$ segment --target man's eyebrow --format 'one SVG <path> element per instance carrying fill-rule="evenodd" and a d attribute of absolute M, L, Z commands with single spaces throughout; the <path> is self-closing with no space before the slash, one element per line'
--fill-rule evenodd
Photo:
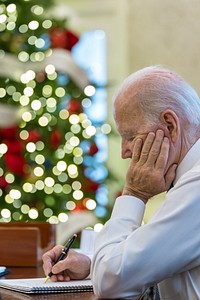
<path fill-rule="evenodd" d="M 122 131 L 118 133 L 120 133 L 120 135 L 125 136 L 136 136 L 137 134 L 130 132 L 126 131 Z"/>

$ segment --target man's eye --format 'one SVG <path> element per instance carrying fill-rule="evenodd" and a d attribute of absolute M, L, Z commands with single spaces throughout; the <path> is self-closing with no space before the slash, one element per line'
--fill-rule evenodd
<path fill-rule="evenodd" d="M 131 137 L 127 138 L 127 141 L 132 142 L 133 141 L 135 137 Z"/>

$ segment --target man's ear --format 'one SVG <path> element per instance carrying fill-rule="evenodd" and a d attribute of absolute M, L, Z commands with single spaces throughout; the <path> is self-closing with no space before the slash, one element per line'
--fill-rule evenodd
<path fill-rule="evenodd" d="M 175 142 L 179 135 L 180 127 L 180 122 L 178 117 L 175 112 L 170 109 L 166 109 L 168 110 L 163 111 L 160 116 L 160 120 L 161 122 L 165 127 L 168 131 L 169 135 L 171 138 L 172 142 Z"/>

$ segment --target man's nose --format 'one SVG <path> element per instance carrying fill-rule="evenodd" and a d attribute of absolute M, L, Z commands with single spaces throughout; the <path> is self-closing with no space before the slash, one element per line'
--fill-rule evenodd
<path fill-rule="evenodd" d="M 121 155 L 122 159 L 132 158 L 130 157 L 132 157 L 132 153 L 130 145 L 130 143 L 123 141 L 122 140 L 121 151 Z"/>

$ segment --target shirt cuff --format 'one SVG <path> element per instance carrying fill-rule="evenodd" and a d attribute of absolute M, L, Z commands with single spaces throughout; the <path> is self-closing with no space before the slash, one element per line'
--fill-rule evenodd
<path fill-rule="evenodd" d="M 137 221 L 138 224 L 141 224 L 143 219 L 145 209 L 145 205 L 144 202 L 137 198 L 133 196 L 127 195 L 122 195 L 124 196 L 119 196 L 116 200 L 115 204 L 113 208 L 112 214 L 112 218 L 124 218 L 131 219 Z"/>

